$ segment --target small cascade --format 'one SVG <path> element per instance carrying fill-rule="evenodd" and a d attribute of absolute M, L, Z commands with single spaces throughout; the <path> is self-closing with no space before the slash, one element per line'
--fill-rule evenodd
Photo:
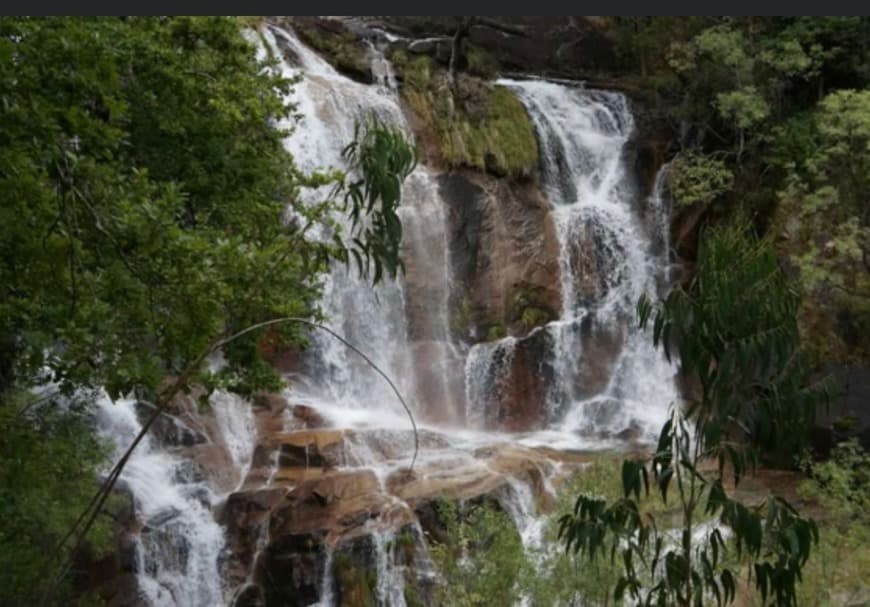
<path fill-rule="evenodd" d="M 466 358 L 464 371 L 465 381 L 466 421 L 470 427 L 483 430 L 487 427 L 488 417 L 497 405 L 504 388 L 504 384 L 509 377 L 517 340 L 512 335 L 495 342 L 476 344 L 470 349 Z"/>
<path fill-rule="evenodd" d="M 377 578 L 376 597 L 379 606 L 388 607 L 407 607 L 404 595 L 405 582 L 404 577 L 404 568 L 399 566 L 396 562 L 396 535 L 394 531 L 385 531 L 373 533 L 375 553 Z"/>
<path fill-rule="evenodd" d="M 560 246 L 559 258 L 563 307 L 559 321 L 549 324 L 557 379 L 549 391 L 551 422 L 566 431 L 651 438 L 676 395 L 673 382 L 661 380 L 673 376 L 673 370 L 652 346 L 649 336 L 636 329 L 635 304 L 644 292 L 655 293 L 664 268 L 661 256 L 652 255 L 652 240 L 640 217 L 637 191 L 624 157 L 624 149 L 633 132 L 633 119 L 625 96 L 619 93 L 595 91 L 544 81 L 500 80 L 500 84 L 510 87 L 525 105 L 535 127 L 539 141 L 542 184 L 552 205 Z"/>
<path fill-rule="evenodd" d="M 210 403 L 222 441 L 226 447 L 239 474 L 238 488 L 242 485 L 251 467 L 255 440 L 254 421 L 250 403 L 235 395 L 221 391 L 217 391 L 210 396 Z"/>
<path fill-rule="evenodd" d="M 280 59 L 280 69 L 288 76 L 304 76 L 286 101 L 296 104 L 303 118 L 285 143 L 300 169 L 309 172 L 343 167 L 342 150 L 353 139 L 356 122 L 373 112 L 388 123 L 404 125 L 401 110 L 393 97 L 377 88 L 357 83 L 340 75 L 326 62 L 297 39 L 292 33 L 277 27 L 268 27 L 263 33 L 271 52 Z M 402 286 L 400 282 L 384 281 L 374 288 L 368 282 L 357 277 L 355 267 L 336 266 L 325 281 L 322 305 L 331 325 L 353 343 L 364 345 L 376 364 L 394 377 L 400 378 L 400 391 L 413 394 L 413 371 L 410 365 Z M 326 402 L 350 408 L 383 409 L 401 411 L 401 405 L 387 385 L 357 356 L 332 337 L 321 333 L 313 335 L 314 344 L 306 358 L 307 367 L 297 382 L 296 401 L 301 402 Z M 328 189 L 307 190 L 303 195 L 309 202 L 322 200 L 328 196 Z M 289 65 L 281 47 L 290 48 L 299 65 Z"/>
<path fill-rule="evenodd" d="M 224 530 L 216 523 L 210 511 L 217 498 L 205 480 L 189 480 L 185 472 L 185 460 L 175 457 L 154 445 L 150 436 L 146 435 L 128 461 L 119 479 L 121 484 L 128 487 L 134 498 L 136 515 L 145 524 L 137 539 L 137 575 L 140 588 L 151 607 L 174 607 L 180 605 L 195 607 L 210 607 L 223 604 L 223 591 L 218 569 L 218 558 L 224 545 Z M 132 400 L 122 400 L 114 403 L 104 396 L 98 403 L 96 422 L 100 435 L 113 441 L 116 447 L 114 461 L 124 452 L 142 428 Z"/>
<path fill-rule="evenodd" d="M 325 545 L 326 555 L 324 565 L 324 570 L 321 583 L 321 597 L 317 607 L 333 607 L 336 605 L 335 592 L 335 585 L 333 577 L 334 557 L 334 552 L 332 548 Z"/>
<path fill-rule="evenodd" d="M 512 477 L 508 477 L 509 490 L 504 492 L 501 502 L 502 507 L 512 518 L 519 532 L 524 546 L 528 549 L 539 549 L 543 540 L 543 527 L 546 520 L 539 515 L 534 493 L 528 484 Z"/>

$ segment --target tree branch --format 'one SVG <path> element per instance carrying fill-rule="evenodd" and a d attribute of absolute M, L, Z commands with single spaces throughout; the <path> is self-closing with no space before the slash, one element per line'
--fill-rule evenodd
<path fill-rule="evenodd" d="M 412 425 L 414 436 L 414 450 L 409 470 L 413 470 L 419 450 L 419 439 L 417 426 L 412 411 L 391 379 L 364 353 L 335 331 L 324 325 L 300 317 L 283 317 L 255 324 L 217 341 L 192 362 L 185 370 L 167 389 L 163 390 L 156 401 L 154 410 L 130 445 L 125 451 L 84 511 L 58 545 L 52 555 L 56 555 L 76 532 L 77 528 L 87 519 L 80 533 L 78 533 L 76 543 L 55 579 L 48 585 L 40 601 L 40 605 L 45 605 L 62 578 L 66 575 L 75 555 L 82 547 L 89 531 L 115 485 L 123 469 L 135 450 L 156 420 L 164 411 L 167 405 L 189 379 L 201 366 L 207 357 L 222 347 L 251 332 L 276 325 L 288 323 L 299 323 L 325 331 L 340 341 L 366 361 L 388 383 L 407 413 Z"/>

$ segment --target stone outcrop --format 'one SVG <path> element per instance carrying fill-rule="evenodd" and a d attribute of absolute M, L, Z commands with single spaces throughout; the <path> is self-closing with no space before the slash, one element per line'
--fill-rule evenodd
<path fill-rule="evenodd" d="M 218 517 L 227 530 L 228 554 L 224 568 L 227 578 L 238 588 L 235 606 L 309 605 L 322 596 L 324 580 L 331 580 L 333 596 L 337 605 L 367 605 L 377 582 L 377 559 L 386 558 L 404 572 L 406 591 L 425 597 L 432 581 L 417 572 L 424 566 L 422 546 L 426 534 L 437 537 L 445 532 L 434 503 L 444 499 L 460 502 L 487 500 L 497 504 L 511 496 L 513 482 L 527 483 L 545 505 L 550 498 L 544 478 L 559 483 L 553 461 L 562 461 L 561 475 L 583 464 L 588 456 L 509 444 L 495 445 L 470 452 L 453 449 L 446 435 L 424 430 L 418 438 L 425 457 L 411 471 L 406 468 L 413 444 L 411 431 L 320 429 L 283 432 L 260 438 L 261 445 L 273 451 L 263 459 L 275 464 L 270 483 L 230 494 Z M 365 448 L 368 467 L 355 467 L 354 454 Z"/>
<path fill-rule="evenodd" d="M 558 242 L 551 213 L 543 195 L 534 183 L 511 183 L 468 171 L 457 171 L 438 176 L 440 191 L 448 207 L 452 272 L 454 279 L 460 287 L 453 295 L 452 315 L 458 336 L 473 341 L 483 340 L 499 331 L 503 334 L 509 331 L 523 334 L 532 329 L 523 323 L 523 313 L 530 307 L 541 310 L 545 319 L 556 318 L 560 307 L 558 253 Z"/>
<path fill-rule="evenodd" d="M 591 78 L 605 73 L 611 74 L 617 69 L 617 57 L 609 20 L 605 17 L 593 17 L 499 16 L 472 23 L 468 31 L 466 50 L 473 48 L 488 55 L 502 72 L 518 72 L 576 79 Z M 450 62 L 452 37 L 460 24 L 461 17 L 392 17 L 362 17 L 364 22 L 380 26 L 411 39 L 403 42 L 409 52 L 428 55 L 446 66 Z"/>

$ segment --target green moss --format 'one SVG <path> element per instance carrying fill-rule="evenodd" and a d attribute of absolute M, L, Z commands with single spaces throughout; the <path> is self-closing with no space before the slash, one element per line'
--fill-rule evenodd
<path fill-rule="evenodd" d="M 495 324 L 490 327 L 487 332 L 486 337 L 486 341 L 495 341 L 506 337 L 507 333 L 505 326 L 501 324 Z"/>
<path fill-rule="evenodd" d="M 377 578 L 374 572 L 364 570 L 357 566 L 347 554 L 336 554 L 333 561 L 333 572 L 337 580 L 341 592 L 340 607 L 375 607 L 376 603 L 374 589 L 377 583 Z"/>
<path fill-rule="evenodd" d="M 450 322 L 452 331 L 456 334 L 462 336 L 467 334 L 473 321 L 473 306 L 468 294 L 463 294 L 458 305 L 456 305 L 452 313 Z"/>
<path fill-rule="evenodd" d="M 536 171 L 538 159 L 537 144 L 533 126 L 522 104 L 511 90 L 465 74 L 459 74 L 451 85 L 444 70 L 435 70 L 429 57 L 421 57 L 407 63 L 402 71 L 405 99 L 437 143 L 442 157 L 450 167 L 464 166 L 501 176 L 530 177 Z"/>
<path fill-rule="evenodd" d="M 526 287 L 521 289 L 514 295 L 513 302 L 513 307 L 512 322 L 519 321 L 527 332 L 537 327 L 544 325 L 558 317 L 557 314 L 546 305 L 546 294 L 541 288 Z"/>
<path fill-rule="evenodd" d="M 425 603 L 422 601 L 414 587 L 406 583 L 404 590 L 404 596 L 407 607 L 425 607 Z"/>
<path fill-rule="evenodd" d="M 529 306 L 524 309 L 521 316 L 522 323 L 527 331 L 546 324 L 552 320 L 552 314 L 547 310 L 533 306 Z"/>
<path fill-rule="evenodd" d="M 498 72 L 498 62 L 490 53 L 478 47 L 471 46 L 466 50 L 467 69 L 470 74 L 486 79 L 492 79 L 496 77 Z"/>

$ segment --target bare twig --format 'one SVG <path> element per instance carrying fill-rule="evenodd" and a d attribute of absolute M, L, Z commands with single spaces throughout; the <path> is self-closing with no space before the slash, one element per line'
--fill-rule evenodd
<path fill-rule="evenodd" d="M 163 413 L 167 405 L 201 366 L 207 357 L 224 346 L 245 335 L 257 330 L 285 323 L 299 323 L 325 331 L 340 341 L 366 361 L 388 383 L 407 413 L 412 425 L 414 436 L 414 451 L 409 469 L 413 469 L 418 455 L 419 445 L 418 429 L 412 411 L 393 382 L 368 356 L 338 333 L 324 325 L 300 317 L 283 317 L 255 324 L 225 338 L 218 340 L 191 363 L 180 376 L 161 393 L 156 401 L 154 411 L 143 425 L 140 431 L 125 451 L 84 511 L 58 545 L 52 555 L 57 555 L 82 523 L 86 520 L 81 530 L 77 535 L 76 543 L 52 583 L 48 585 L 40 601 L 40 605 L 46 605 L 60 581 L 67 573 L 75 555 L 82 547 L 89 531 L 115 485 L 124 467 L 137 447 L 158 417 Z"/>

